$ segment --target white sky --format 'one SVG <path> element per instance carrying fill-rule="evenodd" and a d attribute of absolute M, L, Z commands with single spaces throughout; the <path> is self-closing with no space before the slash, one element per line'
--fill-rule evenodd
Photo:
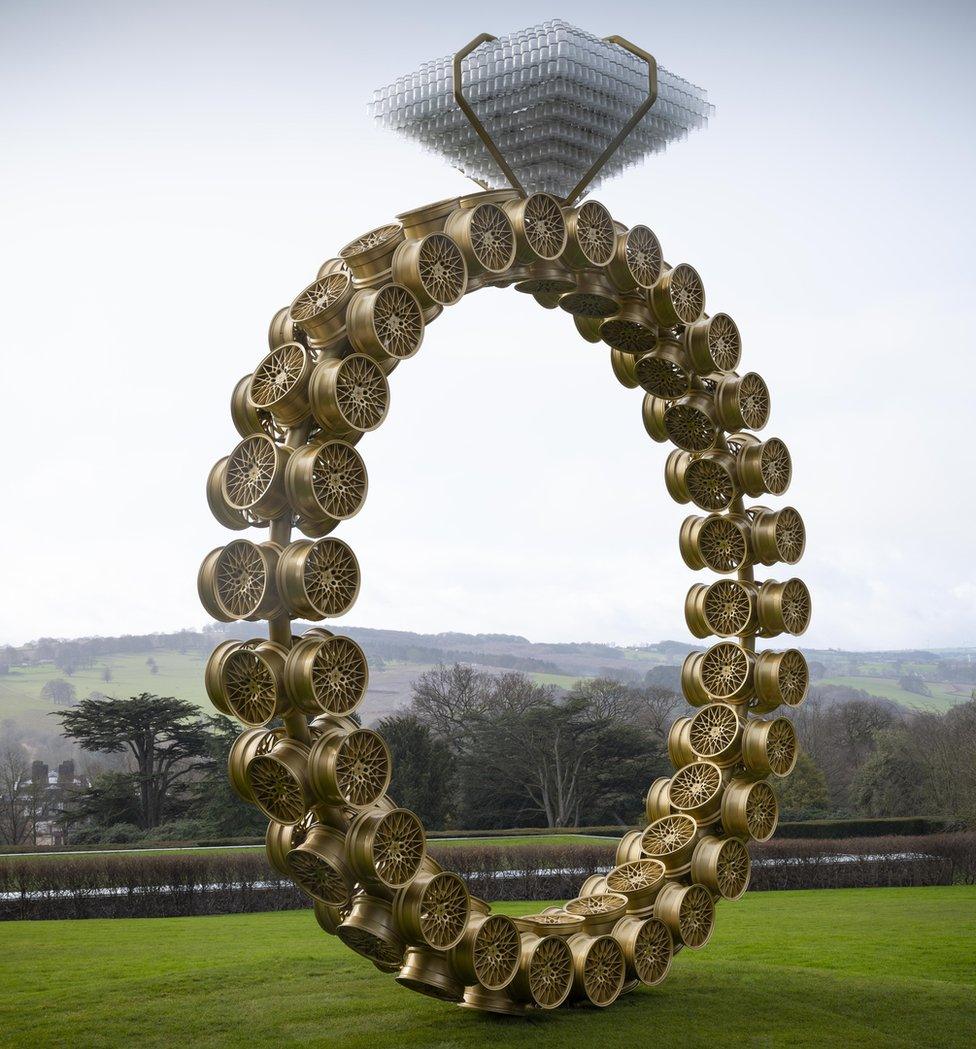
<path fill-rule="evenodd" d="M 557 14 L 599 34 L 619 33 L 650 49 L 666 67 L 707 87 L 718 111 L 711 127 L 596 194 L 620 220 L 654 227 L 671 262 L 690 261 L 704 276 L 710 309 L 732 312 L 744 333 L 744 365 L 765 375 L 774 394 L 771 434 L 784 437 L 794 454 L 795 480 L 787 498 L 807 519 L 809 550 L 799 569 L 815 593 L 810 646 L 939 646 L 976 643 L 976 584 L 973 577 L 973 347 L 974 7 L 960 3 L 663 5 L 494 3 L 481 15 L 455 4 L 197 3 L 0 5 L 0 302 L 4 328 L 6 473 L 0 639 L 166 630 L 206 622 L 194 589 L 199 560 L 228 536 L 209 518 L 203 488 L 208 468 L 236 442 L 226 406 L 233 383 L 266 353 L 266 323 L 344 242 L 407 208 L 463 191 L 471 185 L 436 159 L 371 126 L 364 109 L 373 88 L 487 30 L 501 34 Z M 606 350 L 579 340 L 569 317 L 511 292 L 481 291 L 432 325 L 420 355 L 396 371 L 387 423 L 360 444 L 370 472 L 370 496 L 362 513 L 338 533 L 354 545 L 363 566 L 363 590 L 349 622 L 400 629 L 520 632 L 535 640 L 648 641 L 687 637 L 681 601 L 693 578 L 677 555 L 677 529 L 685 513 L 663 490 L 664 449 L 643 435 L 639 391 L 626 391 L 611 377 Z"/>

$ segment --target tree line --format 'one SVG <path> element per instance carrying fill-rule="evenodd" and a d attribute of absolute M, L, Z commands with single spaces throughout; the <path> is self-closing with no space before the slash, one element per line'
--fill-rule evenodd
<path fill-rule="evenodd" d="M 634 825 L 643 817 L 643 797 L 654 778 L 673 772 L 667 753 L 667 735 L 674 718 L 690 709 L 678 694 L 663 686 L 627 684 L 608 678 L 579 680 L 567 693 L 518 673 L 489 674 L 459 663 L 430 670 L 414 681 L 410 706 L 377 723 L 393 754 L 392 797 L 417 812 L 431 829 Z M 11 740 L 0 743 L 0 840 L 8 844 L 32 843 L 41 822 L 57 823 L 75 843 L 147 840 L 198 840 L 261 835 L 263 818 L 233 794 L 226 777 L 227 753 L 241 728 L 225 716 L 205 716 L 195 705 L 177 698 L 143 693 L 124 700 L 95 695 L 55 712 L 63 735 L 97 760 L 85 781 L 53 787 L 36 780 L 26 748 Z M 795 721 L 803 750 L 793 776 L 776 784 L 783 819 L 910 816 L 946 817 L 976 826 L 976 699 L 942 713 L 912 712 L 860 697 L 833 703 L 815 694 L 802 707 L 784 713 Z"/>
<path fill-rule="evenodd" d="M 673 772 L 667 753 L 667 733 L 674 718 L 689 710 L 682 697 L 666 687 L 626 684 L 607 678 L 580 681 L 566 694 L 516 673 L 489 676 L 461 663 L 428 671 L 415 682 L 410 707 L 378 723 L 395 759 L 391 792 L 399 803 L 415 809 L 432 828 L 555 827 L 634 824 L 642 815 L 642 799 L 653 778 Z M 795 720 L 802 748 L 797 767 L 789 778 L 775 784 L 784 820 L 925 815 L 951 818 L 968 825 L 976 825 L 976 700 L 963 703 L 942 714 L 909 711 L 862 697 L 832 703 L 815 694 L 803 707 L 779 712 Z"/>
<path fill-rule="evenodd" d="M 88 753 L 106 760 L 88 779 L 66 786 L 37 783 L 26 748 L 11 739 L 0 744 L 0 840 L 7 844 L 36 844 L 38 825 L 55 822 L 68 841 L 74 844 L 246 837 L 264 833 L 263 818 L 234 795 L 227 780 L 227 755 L 241 728 L 224 716 L 204 716 L 196 705 L 177 698 L 143 693 L 124 699 L 92 695 L 66 710 L 56 711 L 63 735 Z"/>

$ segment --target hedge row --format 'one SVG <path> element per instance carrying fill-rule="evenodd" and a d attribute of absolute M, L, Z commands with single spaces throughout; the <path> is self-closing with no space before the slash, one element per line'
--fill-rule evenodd
<path fill-rule="evenodd" d="M 857 837 L 914 836 L 946 833 L 961 829 L 958 821 L 945 818 L 911 817 L 859 818 L 793 822 L 786 821 L 779 824 L 776 833 L 777 839 L 834 839 Z M 0 855 L 44 854 L 50 852 L 116 852 L 133 848 L 211 848 L 264 845 L 264 839 L 257 837 L 219 838 L 195 841 L 147 841 L 128 846 L 121 846 L 117 844 L 43 847 L 25 846 L 4 846 Z M 429 840 L 526 836 L 545 836 L 560 834 L 618 837 L 631 828 L 622 826 L 603 825 L 586 827 L 557 829 L 549 828 L 513 828 L 498 830 L 458 830 L 426 831 Z"/>
<path fill-rule="evenodd" d="M 162 917 L 291 909 L 308 906 L 308 898 L 268 865 L 263 850 L 246 853 L 92 856 L 59 863 L 49 859 L 0 860 L 0 919 L 34 919 L 104 917 Z M 753 890 L 976 884 L 976 832 L 912 837 L 863 838 L 797 841 L 777 840 L 754 848 Z M 613 845 L 579 844 L 548 847 L 529 844 L 510 846 L 434 846 L 430 852 L 447 868 L 464 875 L 471 892 L 486 899 L 565 899 L 575 895 L 582 880 L 593 873 L 606 871 L 613 863 Z"/>
<path fill-rule="evenodd" d="M 948 833 L 961 829 L 957 821 L 945 818 L 914 817 L 874 818 L 858 818 L 793 822 L 786 821 L 779 824 L 776 831 L 776 839 L 844 839 L 856 837 L 918 836 Z"/>

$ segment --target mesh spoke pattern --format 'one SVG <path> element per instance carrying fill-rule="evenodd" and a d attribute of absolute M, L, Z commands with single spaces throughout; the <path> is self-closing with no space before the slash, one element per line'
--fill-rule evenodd
<path fill-rule="evenodd" d="M 393 244 L 399 240 L 402 227 L 398 224 L 388 224 L 370 231 L 351 242 L 339 251 L 339 257 L 345 260 L 359 255 L 385 244 Z"/>
<path fill-rule="evenodd" d="M 453 945 L 462 935 L 470 909 L 469 897 L 464 883 L 457 875 L 450 873 L 440 873 L 434 877 L 424 891 L 420 908 L 420 928 L 424 938 L 430 946 L 436 949 L 446 949 Z"/>
<path fill-rule="evenodd" d="M 473 211 L 470 223 L 470 238 L 474 256 L 482 267 L 491 272 L 501 272 L 510 266 L 513 260 L 515 251 L 515 239 L 512 225 L 504 211 L 496 205 L 490 203 L 477 206 Z"/>
<path fill-rule="evenodd" d="M 233 652 L 223 661 L 221 669 L 222 684 L 228 704 L 239 719 L 246 724 L 256 726 L 264 725 L 275 715 L 278 701 L 278 690 L 276 678 L 269 664 L 251 649 L 242 648 Z"/>
<path fill-rule="evenodd" d="M 390 778 L 390 757 L 388 749 L 378 734 L 368 729 L 352 731 L 339 745 L 335 765 L 336 784 L 345 801 L 354 806 L 365 806 L 376 800 L 385 790 Z"/>
<path fill-rule="evenodd" d="M 594 292 L 576 291 L 564 295 L 559 301 L 560 308 L 578 317 L 597 319 L 607 318 L 618 311 L 618 303 L 612 297 Z"/>
<path fill-rule="evenodd" d="M 529 965 L 528 980 L 530 991 L 534 1000 L 541 1006 L 551 1008 L 559 1005 L 566 997 L 572 984 L 572 954 L 567 944 L 559 938 L 550 936 L 545 938 L 537 945 Z"/>
<path fill-rule="evenodd" d="M 339 936 L 348 947 L 365 958 L 386 965 L 399 965 L 402 960 L 403 952 L 403 946 L 389 942 L 365 929 L 342 926 L 338 931 Z"/>
<path fill-rule="evenodd" d="M 730 316 L 720 313 L 710 318 L 707 337 L 709 352 L 717 368 L 725 372 L 734 370 L 739 362 L 741 354 L 741 337 L 736 324 Z"/>
<path fill-rule="evenodd" d="M 558 936 L 579 931 L 583 926 L 583 916 L 576 914 L 571 914 L 564 911 L 554 911 L 523 916 L 517 920 L 533 931 L 546 930 L 553 930 Z"/>
<path fill-rule="evenodd" d="M 805 658 L 799 650 L 791 649 L 783 653 L 779 664 L 778 679 L 779 689 L 783 702 L 791 707 L 800 703 L 806 695 L 809 684 L 809 669 Z"/>
<path fill-rule="evenodd" d="M 406 359 L 413 355 L 419 347 L 423 337 L 424 325 L 421 308 L 413 294 L 403 286 L 391 284 L 380 290 L 373 303 L 373 326 L 378 340 L 384 351 L 390 356 L 397 359 Z"/>
<path fill-rule="evenodd" d="M 791 722 L 784 718 L 777 718 L 770 725 L 766 739 L 766 757 L 773 774 L 780 776 L 787 775 L 792 769 L 797 759 L 797 743 L 796 734 Z"/>
<path fill-rule="evenodd" d="M 650 825 L 643 833 L 641 840 L 641 849 L 651 858 L 657 858 L 663 861 L 684 849 L 694 840 L 697 830 L 694 819 L 683 814 L 663 817 Z"/>
<path fill-rule="evenodd" d="M 351 607 L 358 593 L 360 578 L 358 562 L 350 547 L 342 541 L 334 538 L 327 538 L 314 543 L 305 560 L 303 582 L 309 600 L 322 616 L 335 617 L 343 614 Z"/>
<path fill-rule="evenodd" d="M 811 612 L 811 601 L 809 592 L 805 584 L 799 578 L 787 581 L 783 589 L 781 601 L 783 621 L 788 632 L 795 635 L 803 633 L 809 624 Z"/>
<path fill-rule="evenodd" d="M 465 262 L 459 247 L 452 239 L 442 234 L 435 234 L 426 238 L 420 250 L 418 260 L 418 269 L 421 282 L 426 293 L 433 301 L 442 305 L 449 305 L 459 300 L 464 293 L 467 278 Z"/>
<path fill-rule="evenodd" d="M 526 241 L 535 253 L 542 259 L 553 260 L 562 252 L 566 238 L 565 220 L 558 202 L 549 194 L 534 194 L 527 199 L 524 211 L 523 220 Z"/>
<path fill-rule="evenodd" d="M 626 907 L 627 901 L 626 897 L 616 892 L 607 892 L 605 893 L 596 893 L 578 897 L 568 902 L 565 909 L 569 914 L 587 917 L 593 917 L 611 914 Z"/>
<path fill-rule="evenodd" d="M 255 435 L 239 443 L 229 458 L 227 465 L 224 486 L 228 504 L 239 510 L 250 510 L 257 506 L 266 495 L 274 482 L 278 456 L 274 443 L 270 438 L 262 435 Z"/>
<path fill-rule="evenodd" d="M 324 639 L 318 647 L 311 669 L 312 686 L 316 699 L 323 710 L 336 715 L 346 715 L 356 708 L 364 697 L 368 681 L 368 667 L 365 655 L 357 643 L 342 635 Z"/>
<path fill-rule="evenodd" d="M 714 922 L 714 903 L 707 889 L 698 885 L 691 885 L 685 893 L 679 910 L 679 923 L 681 939 L 688 946 L 693 948 L 702 947 L 711 935 Z"/>
<path fill-rule="evenodd" d="M 257 546 L 245 540 L 238 540 L 227 545 L 221 553 L 215 567 L 215 585 L 217 600 L 237 619 L 244 619 L 253 614 L 264 598 L 268 585 L 267 566 Z"/>
<path fill-rule="evenodd" d="M 643 859 L 626 863 L 616 867 L 607 874 L 607 886 L 612 892 L 626 894 L 637 893 L 654 887 L 660 883 L 664 877 L 665 871 L 664 865 L 657 860 L 649 859 Z"/>
<path fill-rule="evenodd" d="M 711 704 L 702 708 L 692 719 L 689 733 L 691 746 L 695 754 L 707 759 L 723 757 L 735 748 L 741 732 L 741 724 L 735 709 L 725 704 Z"/>
<path fill-rule="evenodd" d="M 604 206 L 595 201 L 587 201 L 579 208 L 576 225 L 576 237 L 581 251 L 588 261 L 597 266 L 606 265 L 612 257 L 616 244 L 616 233 L 611 216 Z"/>
<path fill-rule="evenodd" d="M 640 358 L 635 365 L 635 374 L 642 388 L 647 392 L 666 400 L 671 400 L 683 396 L 688 390 L 690 383 L 690 376 L 687 370 L 675 361 L 652 353 Z"/>
<path fill-rule="evenodd" d="M 690 324 L 700 316 L 704 308 L 705 298 L 704 287 L 698 274 L 693 268 L 685 264 L 680 264 L 671 271 L 670 286 L 670 297 L 673 310 L 682 324 Z"/>
<path fill-rule="evenodd" d="M 338 520 L 345 520 L 355 515 L 361 507 L 365 499 L 367 488 L 367 477 L 365 463 L 355 448 L 341 441 L 329 441 L 323 445 L 315 457 L 311 474 L 311 484 L 316 501 L 326 516 Z"/>
<path fill-rule="evenodd" d="M 767 385 L 760 375 L 754 372 L 750 372 L 741 378 L 738 388 L 739 411 L 746 427 L 750 429 L 761 429 L 767 424 L 770 412 L 770 395 Z"/>
<path fill-rule="evenodd" d="M 301 380 L 307 367 L 307 358 L 305 349 L 297 343 L 287 343 L 271 351 L 256 369 L 250 385 L 250 399 L 255 407 L 270 411 L 291 392 Z"/>
<path fill-rule="evenodd" d="M 716 861 L 716 882 L 723 899 L 732 900 L 740 898 L 747 888 L 750 876 L 751 864 L 748 850 L 742 842 L 735 838 L 727 838 L 723 842 Z"/>
<path fill-rule="evenodd" d="M 699 812 L 716 803 L 722 788 L 722 779 L 720 770 L 710 762 L 703 761 L 688 765 L 676 772 L 671 781 L 669 797 L 672 805 L 677 809 L 693 813 Z"/>
<path fill-rule="evenodd" d="M 806 536 L 804 523 L 799 513 L 791 507 L 787 507 L 779 511 L 775 528 L 775 542 L 780 561 L 789 564 L 794 564 L 799 560 L 805 547 Z"/>
<path fill-rule="evenodd" d="M 739 695 L 748 680 L 750 667 L 748 654 L 739 645 L 732 643 L 719 643 L 707 650 L 701 662 L 701 674 L 702 682 L 708 694 L 718 699 L 725 699 Z"/>
<path fill-rule="evenodd" d="M 576 287 L 576 282 L 567 276 L 566 278 L 534 278 L 523 281 L 516 285 L 516 290 L 527 294 L 540 295 L 561 295 L 571 291 Z"/>
<path fill-rule="evenodd" d="M 778 818 L 778 804 L 772 788 L 766 782 L 758 782 L 752 786 L 746 804 L 746 819 L 750 835 L 758 841 L 765 841 L 773 834 Z"/>
<path fill-rule="evenodd" d="M 296 299 L 291 308 L 291 318 L 297 325 L 302 326 L 330 312 L 341 300 L 349 289 L 350 278 L 347 273 L 333 272 L 316 281 L 304 290 Z"/>
<path fill-rule="evenodd" d="M 659 278 L 663 262 L 663 252 L 657 237 L 646 225 L 636 225 L 626 235 L 625 255 L 628 269 L 639 287 L 650 288 Z"/>
<path fill-rule="evenodd" d="M 497 989 L 508 985 L 517 968 L 520 954 L 521 941 L 517 927 L 511 920 L 501 915 L 490 915 L 484 921 L 476 934 L 473 949 L 474 969 L 482 985 L 489 989 Z"/>
<path fill-rule="evenodd" d="M 601 936 L 592 945 L 587 953 L 583 969 L 583 986 L 587 998 L 596 1005 L 608 1005 L 616 999 L 624 982 L 625 974 L 625 963 L 622 948 L 611 936 Z"/>
<path fill-rule="evenodd" d="M 665 426 L 669 437 L 677 447 L 692 452 L 701 452 L 712 446 L 717 436 L 717 426 L 700 405 L 679 403 L 670 406 L 665 413 Z"/>
<path fill-rule="evenodd" d="M 711 632 L 723 637 L 743 634 L 749 631 L 753 616 L 753 593 L 737 580 L 720 580 L 708 586 L 704 601 L 704 615 Z"/>
<path fill-rule="evenodd" d="M 600 334 L 604 341 L 613 348 L 625 353 L 634 355 L 643 354 L 653 349 L 657 339 L 656 335 L 652 328 L 634 321 L 621 318 L 610 318 L 600 327 Z"/>
<path fill-rule="evenodd" d="M 763 443 L 761 458 L 761 470 L 763 481 L 768 491 L 774 495 L 779 495 L 786 491 L 790 483 L 792 471 L 791 457 L 785 444 L 777 438 L 773 438 Z"/>
<path fill-rule="evenodd" d="M 422 826 L 416 816 L 404 810 L 397 810 L 387 815 L 380 823 L 375 833 L 372 848 L 373 865 L 381 879 L 388 885 L 403 885 L 416 873 L 425 853 L 425 836 Z"/>
<path fill-rule="evenodd" d="M 348 902 L 349 889 L 341 871 L 332 863 L 310 851 L 292 851 L 288 857 L 289 869 L 296 883 L 313 897 L 333 906 L 340 906 Z"/>
<path fill-rule="evenodd" d="M 365 356 L 356 354 L 341 362 L 336 382 L 336 400 L 338 408 L 343 416 L 356 430 L 367 431 L 379 425 L 387 411 L 389 399 L 389 388 L 382 371 L 377 364 Z"/>
<path fill-rule="evenodd" d="M 670 931 L 664 923 L 655 917 L 644 922 L 636 938 L 634 953 L 634 967 L 641 982 L 650 986 L 660 983 L 669 971 L 673 955 L 673 943 Z"/>
<path fill-rule="evenodd" d="M 301 783 L 284 763 L 270 754 L 255 757 L 247 766 L 247 778 L 256 802 L 272 818 L 287 824 L 298 822 L 305 813 L 305 802 Z"/>
<path fill-rule="evenodd" d="M 701 557 L 707 567 L 716 572 L 728 572 L 736 570 L 745 563 L 748 551 L 745 533 L 736 523 L 726 518 L 716 516 L 708 519 L 702 524 L 698 539 L 698 546 Z"/>
<path fill-rule="evenodd" d="M 696 505 L 705 510 L 714 511 L 724 510 L 732 501 L 736 493 L 735 483 L 731 473 L 722 462 L 709 458 L 695 459 L 689 464 L 685 473 L 685 482 L 688 491 Z"/>

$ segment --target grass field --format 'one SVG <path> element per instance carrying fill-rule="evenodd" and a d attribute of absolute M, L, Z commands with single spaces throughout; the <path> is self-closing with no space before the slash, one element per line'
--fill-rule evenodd
<path fill-rule="evenodd" d="M 862 690 L 876 696 L 888 699 L 900 705 L 912 709 L 942 712 L 969 699 L 971 686 L 934 683 L 927 683 L 932 696 L 923 696 L 901 689 L 893 679 L 876 677 L 836 677 L 830 676 L 817 683 L 839 685 Z"/>
<path fill-rule="evenodd" d="M 148 1047 L 322 1046 L 361 1049 L 420 1046 L 431 1049 L 590 1047 L 629 1049 L 657 1044 L 690 1047 L 969 1047 L 976 1024 L 976 973 L 971 960 L 976 931 L 976 887 L 753 893 L 736 905 L 722 905 L 714 940 L 702 953 L 681 952 L 665 985 L 626 996 L 607 1015 L 582 1007 L 524 1020 L 479 1015 L 409 993 L 320 931 L 308 911 L 206 918 L 0 923 L 0 1040 L 5 1046 Z M 511 914 L 540 906 L 525 903 L 507 908 Z"/>
<path fill-rule="evenodd" d="M 157 675 L 150 674 L 145 653 L 111 655 L 90 668 L 76 671 L 68 680 L 74 687 L 79 700 L 93 691 L 115 696 L 126 696 L 145 691 L 182 698 L 198 704 L 208 713 L 213 712 L 203 686 L 204 657 L 194 652 L 158 651 L 153 654 L 159 669 Z M 53 708 L 51 703 L 41 697 L 41 690 L 48 680 L 65 677 L 54 665 L 46 664 L 31 668 L 13 668 L 8 674 L 0 676 L 0 718 L 11 718 L 27 730 L 58 731 L 58 722 L 47 715 Z M 930 683 L 931 698 L 901 690 L 893 679 L 880 676 L 828 676 L 822 682 L 860 689 L 910 708 L 942 711 L 969 698 L 970 687 Z M 370 688 L 361 711 L 367 723 L 384 716 L 408 702 L 412 683 L 430 666 L 426 664 L 391 661 L 371 672 Z M 578 678 L 570 674 L 528 673 L 528 677 L 537 684 L 547 684 L 570 690 Z M 650 664 L 660 662 L 659 654 L 626 651 L 625 657 Z M 912 664 L 933 673 L 935 665 Z M 110 669 L 111 681 L 103 681 L 103 670 Z"/>
<path fill-rule="evenodd" d="M 84 699 L 91 691 L 120 696 L 129 696 L 143 691 L 175 696 L 198 704 L 213 712 L 203 686 L 204 659 L 195 654 L 161 651 L 154 654 L 159 673 L 152 675 L 146 665 L 146 654 L 113 655 L 87 669 L 79 669 L 70 677 L 65 677 L 55 666 L 48 664 L 30 668 L 14 668 L 7 674 L 0 677 L 0 714 L 5 718 L 13 718 L 26 727 L 56 732 L 59 726 L 56 719 L 46 715 L 49 711 L 58 709 L 40 695 L 46 681 L 62 677 L 74 686 L 78 699 Z M 101 676 L 106 666 L 110 669 L 112 678 L 108 683 Z"/>
<path fill-rule="evenodd" d="M 151 674 L 146 664 L 146 654 L 113 655 L 99 661 L 91 668 L 76 671 L 68 678 L 50 663 L 31 668 L 13 668 L 8 674 L 0 676 L 0 718 L 10 718 L 26 729 L 56 732 L 59 727 L 57 720 L 47 715 L 50 711 L 59 709 L 41 696 L 41 691 L 47 681 L 60 678 L 73 685 L 78 699 L 83 699 L 93 691 L 123 697 L 146 691 L 162 695 L 171 695 L 198 704 L 206 713 L 215 713 L 205 693 L 203 680 L 205 659 L 196 653 L 181 654 L 174 651 L 159 651 L 153 654 L 158 667 L 158 674 Z M 408 702 L 412 682 L 431 667 L 425 664 L 391 661 L 372 672 L 369 692 L 361 711 L 368 722 L 386 715 Z M 564 689 L 570 689 L 578 678 L 569 675 L 530 673 L 528 677 L 538 684 L 552 684 Z M 107 682 L 102 679 L 106 667 L 110 670 L 111 680 Z"/>

